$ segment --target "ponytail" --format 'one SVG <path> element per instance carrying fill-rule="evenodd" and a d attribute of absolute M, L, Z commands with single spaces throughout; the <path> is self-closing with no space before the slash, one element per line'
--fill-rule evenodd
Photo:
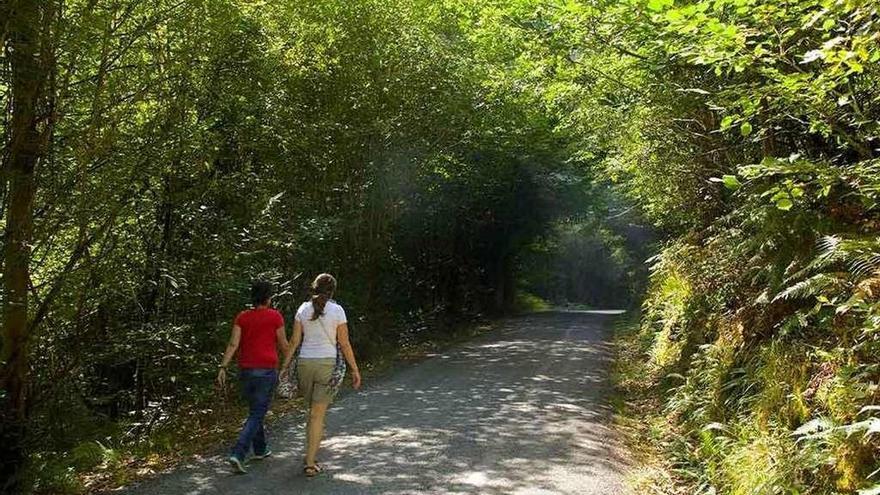
<path fill-rule="evenodd" d="M 313 308 L 313 314 L 310 320 L 316 320 L 324 314 L 324 310 L 327 302 L 330 298 L 325 294 L 316 294 L 311 297 L 311 300 Z"/>
<path fill-rule="evenodd" d="M 317 276 L 313 282 L 311 288 L 313 294 L 311 298 L 311 302 L 313 307 L 313 314 L 310 320 L 316 320 L 323 315 L 327 301 L 331 299 L 336 288 L 337 283 L 334 277 L 326 272 Z"/>

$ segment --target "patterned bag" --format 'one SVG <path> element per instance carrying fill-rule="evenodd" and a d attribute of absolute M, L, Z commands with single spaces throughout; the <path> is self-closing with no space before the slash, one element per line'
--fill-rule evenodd
<path fill-rule="evenodd" d="M 344 357 L 338 342 L 336 343 L 336 360 L 330 381 L 328 384 L 334 396 L 338 391 L 344 379 L 347 367 Z M 318 320 L 326 337 L 331 344 L 333 343 L 333 339 L 327 331 L 321 318 L 319 316 Z"/>
<path fill-rule="evenodd" d="M 285 399 L 295 398 L 299 392 L 299 385 L 297 368 L 298 360 L 298 351 L 297 349 L 296 354 L 289 365 L 286 379 L 282 381 L 278 384 L 277 391 L 278 396 Z"/>

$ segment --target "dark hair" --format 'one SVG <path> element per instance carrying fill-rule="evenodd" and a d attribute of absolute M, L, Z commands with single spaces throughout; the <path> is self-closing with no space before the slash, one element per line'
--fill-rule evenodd
<path fill-rule="evenodd" d="M 332 298 L 337 286 L 336 280 L 332 275 L 324 273 L 317 276 L 313 282 L 311 287 L 312 295 L 311 300 L 313 307 L 313 314 L 310 320 L 316 320 L 323 315 L 325 306 L 328 300 Z"/>
<path fill-rule="evenodd" d="M 254 281 L 251 286 L 251 301 L 254 307 L 267 304 L 274 294 L 274 291 L 272 283 L 267 281 Z"/>

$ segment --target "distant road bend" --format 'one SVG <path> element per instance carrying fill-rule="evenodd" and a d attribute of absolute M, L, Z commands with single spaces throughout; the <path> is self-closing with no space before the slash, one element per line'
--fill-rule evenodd
<path fill-rule="evenodd" d="M 290 493 L 319 494 L 549 494 L 616 495 L 624 493 L 623 479 L 627 464 L 613 432 L 607 425 L 610 415 L 606 402 L 610 328 L 614 312 L 580 312 L 541 313 L 503 321 L 497 330 L 447 352 L 399 370 L 359 392 L 343 395 L 328 413 L 327 436 L 320 458 L 327 471 L 315 479 L 306 479 L 300 471 L 304 440 L 301 415 L 292 415 L 275 421 L 269 433 L 275 456 L 264 461 L 250 462 L 248 475 L 231 475 L 222 455 L 211 456 L 122 491 L 129 495 Z"/>

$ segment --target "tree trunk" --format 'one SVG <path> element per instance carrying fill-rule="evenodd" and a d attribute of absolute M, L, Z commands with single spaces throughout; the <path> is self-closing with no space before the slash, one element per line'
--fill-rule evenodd
<path fill-rule="evenodd" d="M 28 412 L 29 343 L 28 298 L 29 270 L 33 223 L 33 205 L 35 193 L 35 170 L 46 149 L 46 141 L 51 133 L 52 119 L 46 96 L 49 58 L 46 27 L 52 18 L 50 1 L 20 0 L 6 3 L 8 23 L 8 44 L 7 53 L 11 71 L 11 101 L 12 113 L 6 157 L 3 167 L 8 194 L 4 254 L 4 294 L 0 383 L 3 394 L 0 398 L 3 418 L 0 435 L 0 476 L 3 493 L 20 493 L 22 489 L 21 470 L 26 459 L 24 445 Z"/>

